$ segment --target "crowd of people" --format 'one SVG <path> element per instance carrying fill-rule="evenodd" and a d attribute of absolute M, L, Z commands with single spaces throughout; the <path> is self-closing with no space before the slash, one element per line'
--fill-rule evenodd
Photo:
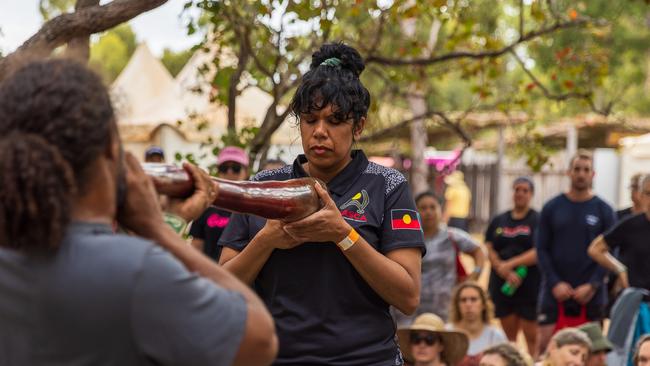
<path fill-rule="evenodd" d="M 569 189 L 545 203 L 540 213 L 530 207 L 536 184 L 528 177 L 517 178 L 512 185 L 512 208 L 491 218 L 482 243 L 467 232 L 470 194 L 459 171 L 449 176 L 444 200 L 433 192 L 419 193 L 413 200 L 407 179 L 397 171 L 372 163 L 355 145 L 367 125 L 371 96 L 359 78 L 365 66 L 356 49 L 334 42 L 317 50 L 288 107 L 297 120 L 304 152 L 291 164 L 270 160 L 251 180 L 262 181 L 315 177 L 327 184 L 315 188 L 323 207 L 306 218 L 290 223 L 229 211 L 209 205 L 219 193 L 207 173 L 192 164 L 183 164 L 195 186 L 190 198 L 161 200 L 135 157 L 123 149 L 108 92 L 94 72 L 70 60 L 56 59 L 28 62 L 0 82 L 0 365 L 149 365 L 198 365 L 521 366 L 604 366 L 615 345 L 602 332 L 610 300 L 629 287 L 650 290 L 650 268 L 643 263 L 650 253 L 650 175 L 636 175 L 630 185 L 634 207 L 618 213 L 592 192 L 593 155 L 581 150 L 568 163 Z M 232 180 L 247 180 L 252 166 L 244 149 L 231 146 L 221 149 L 216 160 L 219 177 Z M 650 366 L 650 336 L 637 332 L 630 339 L 630 363 Z M 164 221 L 166 213 L 191 224 L 189 242 Z M 150 147 L 143 159 L 152 164 L 166 161 L 161 147 Z M 488 287 L 477 281 L 490 265 Z M 472 259 L 471 271 L 465 271 L 461 255 Z"/>

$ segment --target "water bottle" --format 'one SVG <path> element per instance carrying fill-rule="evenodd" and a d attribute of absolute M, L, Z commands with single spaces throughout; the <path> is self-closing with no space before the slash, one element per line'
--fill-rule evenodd
<path fill-rule="evenodd" d="M 511 296 L 516 292 L 517 288 L 517 287 L 507 282 L 505 282 L 501 288 L 501 292 L 505 295 L 507 296 Z M 523 280 L 526 276 L 528 271 L 528 267 L 521 265 L 523 266 L 518 266 L 515 270 L 515 272 L 519 278 L 523 281 Z"/>

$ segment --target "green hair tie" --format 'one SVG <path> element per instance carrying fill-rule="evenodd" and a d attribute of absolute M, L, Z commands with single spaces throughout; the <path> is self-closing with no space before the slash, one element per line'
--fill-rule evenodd
<path fill-rule="evenodd" d="M 331 58 L 329 58 L 323 61 L 320 65 L 323 66 L 323 65 L 333 67 L 340 67 L 342 62 L 339 58 L 333 57 Z"/>

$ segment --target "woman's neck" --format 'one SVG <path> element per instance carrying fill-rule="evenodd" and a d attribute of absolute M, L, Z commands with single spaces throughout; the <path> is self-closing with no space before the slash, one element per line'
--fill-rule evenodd
<path fill-rule="evenodd" d="M 517 220 L 525 218 L 528 213 L 530 209 L 528 206 L 524 206 L 526 207 L 514 207 L 511 213 L 512 218 L 516 220 Z"/>
<path fill-rule="evenodd" d="M 438 234 L 439 230 L 440 232 L 439 224 L 435 224 L 437 225 L 423 226 L 423 231 L 424 237 L 429 238 L 433 237 Z"/>
<path fill-rule="evenodd" d="M 307 174 L 311 177 L 319 179 L 326 183 L 328 183 L 342 171 L 347 165 L 351 160 L 339 166 L 332 167 L 328 169 L 320 169 L 313 165 L 308 162 L 302 164 L 303 168 Z"/>
<path fill-rule="evenodd" d="M 479 337 L 482 333 L 486 325 L 481 320 L 473 321 L 462 320 L 456 324 L 456 327 L 466 331 L 468 334 L 470 339 L 474 339 Z"/>
<path fill-rule="evenodd" d="M 414 366 L 446 366 L 446 363 L 440 360 L 439 355 L 437 355 L 436 358 L 430 361 L 426 362 L 420 362 L 416 361 L 414 364 Z"/>

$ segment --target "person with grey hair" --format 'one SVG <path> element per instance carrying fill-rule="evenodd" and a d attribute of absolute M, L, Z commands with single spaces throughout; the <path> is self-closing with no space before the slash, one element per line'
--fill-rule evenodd
<path fill-rule="evenodd" d="M 551 338 L 545 358 L 539 365 L 544 366 L 585 366 L 592 346 L 591 341 L 585 333 L 575 328 L 565 328 L 558 332 Z"/>
<path fill-rule="evenodd" d="M 644 335 L 638 340 L 633 357 L 633 366 L 650 366 L 650 334 Z"/>
<path fill-rule="evenodd" d="M 618 275 L 622 288 L 633 287 L 650 290 L 650 268 L 647 264 L 647 259 L 650 255 L 650 248 L 647 244 L 650 237 L 650 173 L 641 177 L 640 190 L 642 212 L 626 218 L 604 234 L 599 236 L 593 241 L 588 250 L 589 255 L 600 265 Z M 620 249 L 618 259 L 613 256 L 610 251 Z"/>
<path fill-rule="evenodd" d="M 502 343 L 489 348 L 485 350 L 478 366 L 529 366 L 530 363 L 524 355 L 511 343 Z"/>

